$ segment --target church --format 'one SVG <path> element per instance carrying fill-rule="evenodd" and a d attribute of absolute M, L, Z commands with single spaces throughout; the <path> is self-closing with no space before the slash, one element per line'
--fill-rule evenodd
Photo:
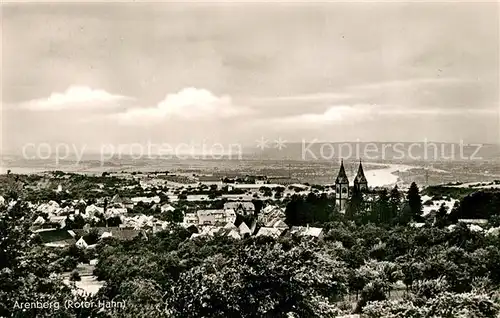
<path fill-rule="evenodd" d="M 341 164 L 339 172 L 335 181 L 335 193 L 336 207 L 338 207 L 339 211 L 343 211 L 346 209 L 348 201 L 351 195 L 349 185 L 349 181 L 344 168 L 343 160 L 341 160 Z M 360 161 L 356 177 L 355 176 L 353 190 L 357 190 L 361 192 L 365 192 L 368 191 L 368 185 L 367 180 L 364 174 L 363 167 L 361 161 Z"/>

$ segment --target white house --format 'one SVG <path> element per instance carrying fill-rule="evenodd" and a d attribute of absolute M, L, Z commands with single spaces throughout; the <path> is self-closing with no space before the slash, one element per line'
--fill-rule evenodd
<path fill-rule="evenodd" d="M 175 210 L 175 208 L 171 205 L 168 203 L 166 203 L 162 205 L 161 208 L 160 207 L 162 213 L 169 212 L 171 212 Z"/>
<path fill-rule="evenodd" d="M 185 213 L 183 220 L 183 225 L 186 227 L 188 227 L 192 225 L 197 225 L 199 224 L 199 220 L 197 214 L 195 213 Z"/>
<path fill-rule="evenodd" d="M 245 234 L 251 235 L 252 233 L 249 227 L 243 222 L 242 222 L 238 229 L 239 229 L 239 234 L 242 236 L 247 235 Z"/>
<path fill-rule="evenodd" d="M 33 225 L 43 225 L 45 223 L 45 219 L 41 216 L 38 216 L 34 222 L 33 221 Z"/>
<path fill-rule="evenodd" d="M 82 236 L 76 243 L 76 245 L 78 248 L 85 249 L 89 246 L 88 245 L 83 238 Z"/>

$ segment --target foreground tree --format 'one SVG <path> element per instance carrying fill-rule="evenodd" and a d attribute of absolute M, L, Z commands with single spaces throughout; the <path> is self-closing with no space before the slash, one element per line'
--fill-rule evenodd
<path fill-rule="evenodd" d="M 410 187 L 407 194 L 407 200 L 409 208 L 410 208 L 411 218 L 413 221 L 420 222 L 422 219 L 422 202 L 418 187 L 414 181 L 410 186 Z"/>
<path fill-rule="evenodd" d="M 83 317 L 88 316 L 88 310 L 74 310 L 63 305 L 67 300 L 76 301 L 83 300 L 80 296 L 72 294 L 71 288 L 65 285 L 58 276 L 50 271 L 50 259 L 41 253 L 40 249 L 35 248 L 37 244 L 37 236 L 29 231 L 31 213 L 25 204 L 17 202 L 8 207 L 0 207 L 0 317 Z M 56 307 L 48 308 L 37 306 L 36 302 L 43 304 L 60 304 Z M 26 303 L 31 304 L 36 304 L 27 309 L 20 307 Z"/>

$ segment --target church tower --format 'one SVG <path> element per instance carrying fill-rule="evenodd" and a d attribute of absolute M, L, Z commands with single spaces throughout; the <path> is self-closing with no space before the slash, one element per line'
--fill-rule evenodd
<path fill-rule="evenodd" d="M 361 161 L 360 161 L 357 174 L 354 180 L 354 187 L 361 192 L 364 192 L 368 190 L 368 186 L 366 177 L 365 177 Z"/>
<path fill-rule="evenodd" d="M 337 177 L 335 181 L 336 204 L 336 207 L 338 207 L 339 211 L 344 211 L 347 205 L 347 204 L 349 197 L 349 182 L 344 168 L 343 161 L 342 159 L 340 169 Z"/>

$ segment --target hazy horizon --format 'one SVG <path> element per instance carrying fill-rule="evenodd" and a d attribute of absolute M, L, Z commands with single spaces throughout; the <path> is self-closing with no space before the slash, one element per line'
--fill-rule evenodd
<path fill-rule="evenodd" d="M 98 150 L 102 144 L 165 143 L 173 144 L 195 142 L 252 145 L 260 138 L 293 142 L 320 140 L 331 142 L 435 142 L 500 144 L 499 77 L 499 7 L 497 3 L 432 2 L 314 3 L 138 3 L 31 3 L 2 5 L 2 149 L 3 154 L 19 152 L 27 143 L 55 145 L 62 143 Z"/>

